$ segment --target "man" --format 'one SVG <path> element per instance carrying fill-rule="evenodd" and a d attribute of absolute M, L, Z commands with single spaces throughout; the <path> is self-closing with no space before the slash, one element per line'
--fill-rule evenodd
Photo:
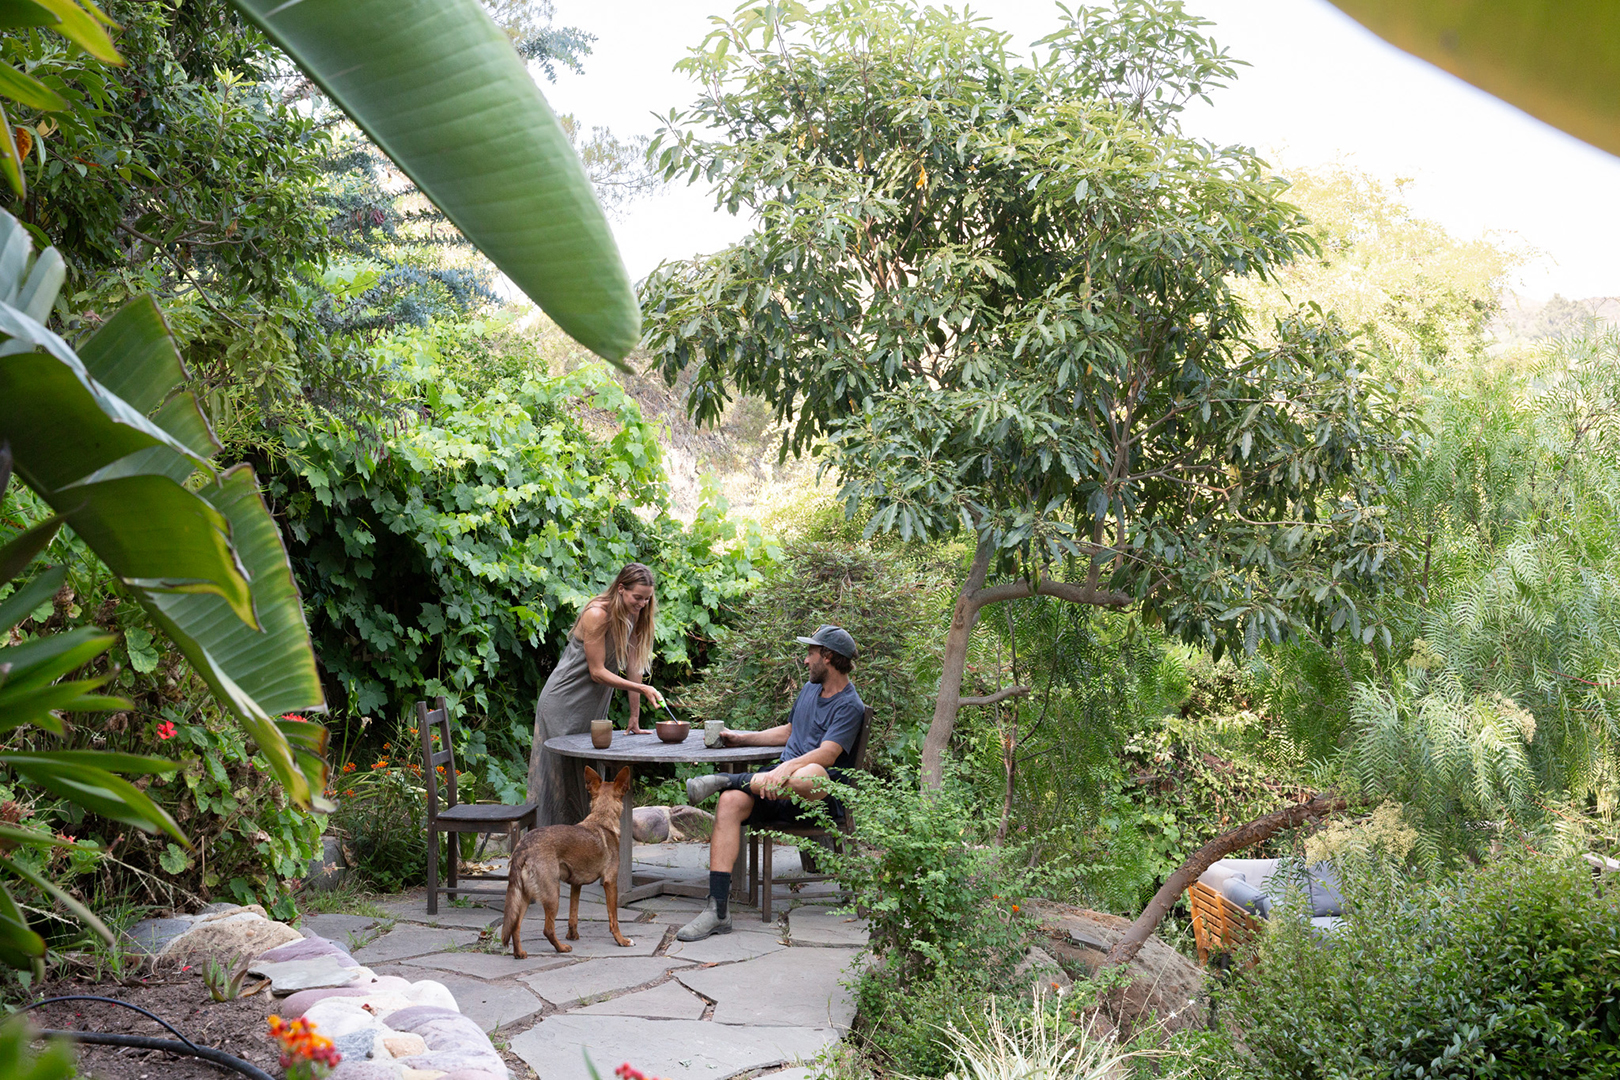
<path fill-rule="evenodd" d="M 789 722 L 760 732 L 724 731 L 725 743 L 735 746 L 783 746 L 778 766 L 766 772 L 707 775 L 687 781 L 688 801 L 696 804 L 720 792 L 711 841 L 710 895 L 705 909 L 676 934 L 679 941 L 694 941 L 733 930 L 728 904 L 733 866 L 740 850 L 742 825 L 764 827 L 796 821 L 803 811 L 789 798 L 789 792 L 811 802 L 826 799 L 828 780 L 841 780 L 840 770 L 853 768 L 855 747 L 864 721 L 865 706 L 848 677 L 857 650 L 853 637 L 840 627 L 823 624 L 812 636 L 794 639 L 805 646 L 809 680 L 794 703 Z M 835 818 L 842 813 L 835 799 L 830 808 Z"/>

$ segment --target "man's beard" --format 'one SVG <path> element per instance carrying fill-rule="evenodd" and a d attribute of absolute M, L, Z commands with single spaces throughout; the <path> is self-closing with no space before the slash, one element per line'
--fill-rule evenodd
<path fill-rule="evenodd" d="M 808 681 L 813 684 L 823 684 L 827 670 L 826 666 L 819 669 L 811 669 Z"/>

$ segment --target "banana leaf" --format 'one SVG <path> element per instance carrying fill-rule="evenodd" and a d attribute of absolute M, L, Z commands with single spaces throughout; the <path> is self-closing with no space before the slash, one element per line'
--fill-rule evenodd
<path fill-rule="evenodd" d="M 1333 0 L 1336 6 L 1386 40 L 1562 130 L 1611 153 L 1620 154 L 1620 6 L 1607 0 L 1410 0 Z"/>
<path fill-rule="evenodd" d="M 232 0 L 233 4 L 291 56 L 491 261 L 577 341 L 612 362 L 620 362 L 639 341 L 639 307 L 607 222 L 576 153 L 513 46 L 475 0 Z"/>

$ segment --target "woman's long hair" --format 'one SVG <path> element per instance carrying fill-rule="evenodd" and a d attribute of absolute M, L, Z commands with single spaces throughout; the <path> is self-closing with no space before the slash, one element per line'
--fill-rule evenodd
<path fill-rule="evenodd" d="M 649 672 L 655 634 L 656 597 L 649 600 L 632 627 L 630 613 L 623 601 L 621 589 L 640 585 L 655 586 L 653 573 L 645 564 L 633 562 L 624 566 L 606 590 L 594 598 L 584 607 L 570 632 L 570 636 L 578 635 L 585 611 L 601 603 L 608 615 L 605 633 L 613 647 L 613 655 L 626 677 L 638 680 Z"/>

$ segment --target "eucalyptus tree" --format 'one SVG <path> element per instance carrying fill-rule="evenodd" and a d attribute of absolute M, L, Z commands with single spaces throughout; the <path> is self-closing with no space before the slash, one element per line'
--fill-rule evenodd
<path fill-rule="evenodd" d="M 1379 628 L 1361 609 L 1399 552 L 1379 499 L 1406 441 L 1404 408 L 1364 373 L 1355 345 L 1331 317 L 1310 308 L 1257 327 L 1232 289 L 1236 277 L 1263 277 L 1312 248 L 1304 220 L 1254 153 L 1185 138 L 1176 125 L 1180 108 L 1232 79 L 1235 64 L 1174 1 L 1124 0 L 1110 9 L 1069 11 L 1030 62 L 980 18 L 886 0 L 854 0 L 812 12 L 791 3 L 742 8 L 681 63 L 703 88 L 695 105 L 670 113 L 652 148 L 666 177 L 707 178 L 720 205 L 758 219 L 751 234 L 715 255 L 659 268 L 642 287 L 645 340 L 669 380 L 694 367 L 688 406 L 698 420 L 714 422 L 734 391 L 766 398 L 785 425 L 782 454 L 812 451 L 840 478 L 848 505 L 871 508 L 871 527 L 914 539 L 966 533 L 976 541 L 951 622 L 936 706 L 924 750 L 925 776 L 936 781 L 957 714 L 969 634 L 985 604 L 1038 595 L 1126 611 L 1218 649 L 1284 638 L 1302 627 L 1372 637 Z"/>

